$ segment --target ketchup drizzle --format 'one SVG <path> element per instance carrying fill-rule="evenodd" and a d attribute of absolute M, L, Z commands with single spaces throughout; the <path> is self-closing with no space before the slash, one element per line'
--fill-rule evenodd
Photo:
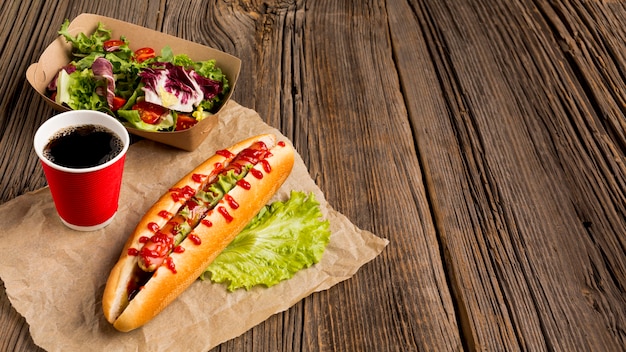
<path fill-rule="evenodd" d="M 200 238 L 196 235 L 192 233 L 193 234 L 189 234 L 188 237 L 195 245 L 200 245 L 202 242 Z"/>
<path fill-rule="evenodd" d="M 158 225 L 154 222 L 149 222 L 147 226 L 150 231 L 154 233 L 155 233 L 160 229 Z"/>
<path fill-rule="evenodd" d="M 208 175 L 198 174 L 193 174 L 192 176 L 192 180 L 197 183 L 202 183 L 202 182 L 207 176 Z"/>
<path fill-rule="evenodd" d="M 169 212 L 165 210 L 163 210 L 158 213 L 158 216 L 162 217 L 160 218 L 168 219 L 170 218 L 172 214 Z"/>
<path fill-rule="evenodd" d="M 172 273 L 176 274 L 177 272 L 175 267 L 175 263 L 174 263 L 172 258 L 168 256 L 165 260 L 165 263 L 167 267 Z"/>
<path fill-rule="evenodd" d="M 236 184 L 246 190 L 250 190 L 251 186 L 249 182 L 248 183 L 245 179 L 241 179 L 237 181 Z"/>
<path fill-rule="evenodd" d="M 233 219 L 233 218 L 229 213 L 227 209 L 223 206 L 219 206 L 217 209 L 219 213 L 223 216 L 228 223 L 230 223 Z"/>
<path fill-rule="evenodd" d="M 262 164 L 263 168 L 266 173 L 270 173 L 271 171 L 271 166 L 269 162 L 265 159 L 264 159 L 260 161 Z"/>
<path fill-rule="evenodd" d="M 152 258 L 161 258 L 160 252 L 168 252 L 174 247 L 173 241 L 173 237 L 167 235 L 159 231 L 149 239 L 151 242 L 157 244 L 153 247 L 156 249 L 149 249 L 145 244 L 137 254 L 141 256 L 141 260 L 147 265 L 145 266 L 150 266 L 153 262 Z"/>
<path fill-rule="evenodd" d="M 189 186 L 186 186 L 182 188 L 172 188 L 169 190 L 172 197 L 175 202 L 179 202 L 182 199 L 186 199 L 194 195 L 195 194 L 195 190 Z"/>
<path fill-rule="evenodd" d="M 202 221 L 201 219 L 201 223 L 206 226 L 208 227 L 212 227 L 212 222 L 207 219 L 203 219 Z"/>
<path fill-rule="evenodd" d="M 260 171 L 253 168 L 254 169 L 250 169 L 250 173 L 256 178 L 258 179 L 262 179 L 263 177 L 263 173 Z"/>
<path fill-rule="evenodd" d="M 216 154 L 220 155 L 226 158 L 233 158 L 235 155 L 231 152 L 225 149 L 221 150 L 216 151 Z"/>
<path fill-rule="evenodd" d="M 224 198 L 228 204 L 229 204 L 232 209 L 236 209 L 240 206 L 239 205 L 236 201 L 231 195 L 227 194 L 224 197 Z"/>
<path fill-rule="evenodd" d="M 280 141 L 276 144 L 278 144 L 278 146 L 283 147 L 287 146 L 286 145 L 284 141 Z"/>

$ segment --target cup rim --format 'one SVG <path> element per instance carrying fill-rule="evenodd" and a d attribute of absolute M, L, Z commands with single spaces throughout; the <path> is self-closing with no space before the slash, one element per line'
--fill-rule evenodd
<path fill-rule="evenodd" d="M 124 157 L 129 147 L 130 141 L 129 133 L 122 123 L 115 118 L 103 112 L 92 110 L 72 110 L 60 113 L 51 117 L 38 127 L 33 140 L 33 145 L 36 153 L 40 160 L 48 166 L 57 170 L 70 173 L 85 173 L 98 171 L 114 164 Z M 54 134 L 60 130 L 67 127 L 72 126 L 89 125 L 87 124 L 100 125 L 112 131 L 122 140 L 123 148 L 114 158 L 102 164 L 86 168 L 72 168 L 55 164 L 43 155 L 43 150 Z"/>

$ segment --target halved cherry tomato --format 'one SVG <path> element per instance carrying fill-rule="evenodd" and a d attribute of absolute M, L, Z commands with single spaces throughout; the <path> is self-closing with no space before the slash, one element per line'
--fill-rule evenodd
<path fill-rule="evenodd" d="M 156 57 L 156 53 L 155 53 L 154 49 L 153 49 L 149 47 L 145 47 L 139 49 L 134 52 L 136 62 L 142 62 L 148 59 Z"/>
<path fill-rule="evenodd" d="M 132 109 L 138 111 L 142 120 L 146 123 L 151 124 L 156 124 L 160 121 L 161 116 L 167 113 L 167 109 L 159 105 L 151 103 L 145 101 L 141 101 L 133 105 Z"/>
<path fill-rule="evenodd" d="M 103 49 L 108 52 L 115 51 L 125 44 L 122 40 L 116 39 L 112 39 L 105 41 L 103 44 Z"/>
<path fill-rule="evenodd" d="M 188 115 L 178 113 L 176 124 L 175 131 L 185 130 L 190 128 L 195 125 L 198 121 L 196 120 L 192 117 Z"/>
<path fill-rule="evenodd" d="M 111 107 L 111 110 L 116 111 L 120 109 L 125 104 L 127 100 L 123 98 L 118 96 L 114 96 L 113 101 L 113 103 Z"/>

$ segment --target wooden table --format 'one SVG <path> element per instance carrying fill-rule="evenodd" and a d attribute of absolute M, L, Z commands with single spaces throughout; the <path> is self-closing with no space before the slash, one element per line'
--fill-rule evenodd
<path fill-rule="evenodd" d="M 244 64 L 233 99 L 250 108 L 292 140 L 332 206 L 359 226 L 391 241 L 383 253 L 348 280 L 308 298 L 215 350 L 225 351 L 323 351 L 504 350 L 611 351 L 626 349 L 626 64 L 626 5 L 620 0 L 547 0 L 271 1 L 146 0 L 142 1 L 30 1 L 4 1 L 0 6 L 0 203 L 47 185 L 31 144 L 36 127 L 55 112 L 47 107 L 25 80 L 25 70 L 54 38 L 63 20 L 87 12 L 118 18 L 223 50 L 241 58 Z M 25 320 L 13 309 L 3 288 L 0 293 L 0 351 L 36 351 Z"/>

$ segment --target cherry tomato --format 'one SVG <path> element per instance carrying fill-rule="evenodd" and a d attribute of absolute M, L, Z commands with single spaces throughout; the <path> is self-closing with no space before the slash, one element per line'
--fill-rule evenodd
<path fill-rule="evenodd" d="M 123 98 L 118 96 L 114 96 L 113 101 L 113 103 L 111 107 L 111 110 L 116 111 L 120 109 L 126 103 L 126 99 Z"/>
<path fill-rule="evenodd" d="M 196 120 L 192 117 L 188 115 L 182 114 L 178 114 L 176 124 L 175 130 L 177 131 L 184 130 L 188 129 L 195 125 L 198 121 Z"/>
<path fill-rule="evenodd" d="M 134 52 L 136 62 L 142 62 L 148 59 L 156 57 L 156 53 L 155 53 L 154 49 L 153 49 L 149 47 L 145 47 L 139 49 Z"/>
<path fill-rule="evenodd" d="M 125 44 L 122 40 L 115 39 L 111 39 L 106 41 L 103 43 L 103 49 L 108 52 L 115 51 Z"/>
<path fill-rule="evenodd" d="M 157 124 L 163 114 L 167 113 L 167 109 L 159 105 L 151 103 L 145 101 L 141 101 L 133 105 L 132 109 L 138 111 L 142 120 L 146 123 L 151 124 Z"/>

